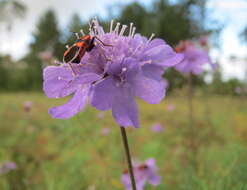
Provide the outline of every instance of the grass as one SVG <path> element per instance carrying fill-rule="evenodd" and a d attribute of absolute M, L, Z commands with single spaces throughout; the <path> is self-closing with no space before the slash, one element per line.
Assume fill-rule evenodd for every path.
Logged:
<path fill-rule="evenodd" d="M 70 189 L 85 190 L 93 187 L 97 190 L 119 190 L 124 189 L 120 181 L 121 172 L 127 167 L 121 141 L 120 130 L 112 118 L 110 112 L 106 112 L 105 117 L 101 119 L 98 116 L 98 111 L 93 108 L 89 107 L 83 112 L 69 120 L 57 120 L 50 117 L 47 112 L 50 107 L 61 104 L 67 100 L 50 100 L 40 93 L 5 93 L 0 95 L 0 161 L 9 160 L 17 163 L 18 169 L 0 176 L 0 189 L 7 190 L 66 190 Z M 145 190 L 247 190 L 247 101 L 238 98 L 213 96 L 209 97 L 196 97 L 194 101 L 196 133 L 192 138 L 188 124 L 187 100 L 182 96 L 167 97 L 160 105 L 149 105 L 139 100 L 141 128 L 137 129 L 128 128 L 127 132 L 129 137 L 131 151 L 134 158 L 142 160 L 152 157 L 156 159 L 159 169 L 159 173 L 162 177 L 162 183 L 156 188 L 147 185 Z M 150 130 L 151 124 L 160 123 L 166 128 L 163 132 L 155 133 Z M 27 100 L 33 101 L 33 106 L 31 112 L 27 114 L 23 109 L 23 103 Z M 110 135 L 104 136 L 100 133 L 103 127 L 110 127 Z M 167 108 L 168 104 L 175 104 L 175 110 L 169 112 Z M 194 139 L 195 147 L 190 146 L 191 139 Z"/>

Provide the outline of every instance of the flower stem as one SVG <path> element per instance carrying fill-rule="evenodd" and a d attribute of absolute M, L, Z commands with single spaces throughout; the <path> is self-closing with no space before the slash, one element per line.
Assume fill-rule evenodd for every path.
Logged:
<path fill-rule="evenodd" d="M 136 190 L 136 184 L 135 180 L 134 175 L 132 164 L 130 152 L 128 143 L 126 131 L 124 127 L 120 126 L 121 133 L 124 147 L 127 159 L 129 174 L 130 174 L 130 178 L 132 186 L 132 190 Z"/>
<path fill-rule="evenodd" d="M 189 111 L 189 124 L 192 129 L 193 129 L 194 125 L 193 127 L 194 124 L 193 111 L 193 94 L 194 96 L 193 89 L 193 82 L 192 84 L 193 77 L 191 72 L 188 77 L 188 95 Z"/>
<path fill-rule="evenodd" d="M 190 147 L 192 151 L 192 155 L 191 162 L 192 166 L 197 170 L 197 157 L 198 149 L 196 141 L 196 131 L 194 120 L 194 112 L 193 101 L 194 93 L 193 78 L 193 74 L 191 73 L 189 73 L 188 80 L 188 96 L 189 118 L 190 136 L 189 134 L 190 143 Z"/>

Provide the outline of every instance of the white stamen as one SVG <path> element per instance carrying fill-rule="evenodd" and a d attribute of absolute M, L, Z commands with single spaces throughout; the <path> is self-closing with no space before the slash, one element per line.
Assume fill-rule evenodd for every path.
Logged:
<path fill-rule="evenodd" d="M 95 33 L 99 32 L 96 30 L 98 29 L 97 26 L 95 26 L 93 27 L 94 31 L 93 29 L 95 35 L 98 35 Z"/>
<path fill-rule="evenodd" d="M 69 49 L 69 45 L 64 46 L 68 49 Z"/>
<path fill-rule="evenodd" d="M 122 36 L 123 35 L 125 31 L 128 26 L 127 25 L 123 25 L 119 35 Z"/>
<path fill-rule="evenodd" d="M 88 23 L 89 27 L 89 34 L 93 36 L 94 36 L 94 32 L 92 30 L 92 26 L 91 22 Z"/>
<path fill-rule="evenodd" d="M 61 63 L 57 60 L 55 60 L 54 63 L 56 65 L 60 65 Z"/>
<path fill-rule="evenodd" d="M 115 28 L 114 32 L 117 34 L 118 34 L 119 30 L 120 23 L 118 22 Z"/>
<path fill-rule="evenodd" d="M 112 18 L 110 25 L 110 33 L 112 33 L 113 26 L 114 22 L 114 20 Z"/>
<path fill-rule="evenodd" d="M 130 23 L 129 36 L 131 35 L 132 31 L 133 23 Z"/>
<path fill-rule="evenodd" d="M 80 32 L 84 37 L 85 35 L 85 34 L 82 28 L 80 31 Z"/>
<path fill-rule="evenodd" d="M 75 33 L 75 34 L 78 40 L 80 38 L 78 33 Z"/>
<path fill-rule="evenodd" d="M 122 67 L 122 72 L 128 71 L 127 70 L 127 68 L 125 66 L 123 69 Z"/>
<path fill-rule="evenodd" d="M 146 42 L 149 43 L 150 42 L 155 35 L 156 34 L 152 33 L 148 41 Z"/>
<path fill-rule="evenodd" d="M 135 33 L 136 27 L 133 27 L 133 31 L 132 32 L 131 37 L 133 37 Z"/>

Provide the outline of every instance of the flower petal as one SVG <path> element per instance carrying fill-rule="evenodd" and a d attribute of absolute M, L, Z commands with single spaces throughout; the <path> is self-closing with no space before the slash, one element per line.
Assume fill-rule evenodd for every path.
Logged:
<path fill-rule="evenodd" d="M 101 76 L 97 74 L 93 73 L 84 73 L 86 74 L 82 74 L 75 77 L 71 84 L 72 85 L 77 85 L 75 84 L 80 85 L 85 84 L 92 83 L 96 81 L 100 80 Z"/>
<path fill-rule="evenodd" d="M 158 175 L 153 171 L 149 171 L 149 174 L 147 180 L 149 183 L 155 186 L 159 185 L 161 180 L 161 177 Z"/>
<path fill-rule="evenodd" d="M 148 167 L 147 176 L 147 181 L 151 184 L 155 186 L 159 185 L 161 180 L 161 178 L 157 173 L 157 169 L 155 159 L 151 158 L 145 161 L 145 162 Z"/>
<path fill-rule="evenodd" d="M 91 101 L 92 106 L 100 110 L 106 110 L 111 109 L 114 93 L 116 90 L 116 88 L 113 77 L 109 77 L 95 84 L 94 88 L 93 89 Z"/>
<path fill-rule="evenodd" d="M 138 113 L 138 109 L 135 101 L 134 98 L 127 87 L 126 87 L 123 86 L 118 88 L 114 97 L 112 105 L 112 114 L 115 119 L 119 125 L 125 127 L 129 126 L 133 126 L 137 128 L 139 127 Z"/>
<path fill-rule="evenodd" d="M 162 45 L 166 45 L 166 43 L 163 39 L 157 38 L 152 40 L 147 44 L 146 49 L 150 49 L 157 46 Z"/>
<path fill-rule="evenodd" d="M 162 74 L 163 76 L 164 70 L 165 69 L 160 66 L 153 64 L 145 64 L 147 65 L 143 65 L 142 70 L 144 75 L 149 78 L 159 81 L 163 79 Z"/>
<path fill-rule="evenodd" d="M 72 86 L 69 84 L 72 79 L 73 81 L 73 78 L 72 71 L 67 68 L 59 66 L 49 66 L 45 68 L 43 74 L 44 81 L 43 85 L 43 89 L 46 95 L 50 98 L 55 98 L 67 96 L 74 92 L 76 90 L 76 86 Z"/>
<path fill-rule="evenodd" d="M 51 114 L 53 118 L 63 119 L 67 119 L 73 116 L 79 112 L 84 108 L 86 104 L 89 91 L 90 88 L 89 85 L 84 85 L 83 87 L 81 86 L 75 93 L 72 99 L 67 103 L 61 106 L 54 107 L 49 110 L 49 114 Z"/>
<path fill-rule="evenodd" d="M 125 190 L 132 190 L 132 186 L 130 178 L 129 173 L 124 173 L 121 177 L 122 184 L 125 186 Z M 136 186 L 137 190 L 143 190 L 143 188 L 145 184 L 145 179 L 140 179 L 138 180 L 136 175 L 136 171 L 134 171 L 135 178 L 136 182 Z"/>
<path fill-rule="evenodd" d="M 165 94 L 165 88 L 166 86 L 164 81 L 159 81 L 149 78 L 146 77 L 140 74 L 132 81 L 132 88 L 135 95 L 141 98 L 145 101 L 151 104 L 155 104 L 158 103 L 164 98 Z"/>

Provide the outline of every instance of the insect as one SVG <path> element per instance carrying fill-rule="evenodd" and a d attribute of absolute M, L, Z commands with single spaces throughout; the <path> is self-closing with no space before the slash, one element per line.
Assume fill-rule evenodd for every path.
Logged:
<path fill-rule="evenodd" d="M 67 46 L 68 49 L 64 52 L 63 61 L 65 63 L 75 63 L 79 64 L 82 58 L 85 54 L 86 52 L 90 52 L 95 46 L 95 39 L 105 46 L 111 46 L 113 45 L 108 45 L 106 44 L 102 41 L 95 35 L 94 36 L 90 35 L 85 35 L 81 29 L 81 32 L 83 36 L 81 37 L 79 37 L 78 33 L 74 33 L 77 37 L 77 41 L 70 47 Z M 94 33 L 96 33 L 95 30 L 94 23 L 91 23 L 90 28 L 90 30 L 94 30 Z M 106 58 L 104 54 L 102 55 Z"/>
<path fill-rule="evenodd" d="M 96 37 L 94 36 L 89 35 L 85 35 L 77 39 L 77 41 L 70 47 L 64 52 L 63 61 L 65 63 L 75 63 L 79 64 L 81 59 L 85 54 L 86 52 L 90 52 L 95 46 L 94 42 Z"/>

